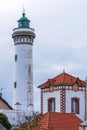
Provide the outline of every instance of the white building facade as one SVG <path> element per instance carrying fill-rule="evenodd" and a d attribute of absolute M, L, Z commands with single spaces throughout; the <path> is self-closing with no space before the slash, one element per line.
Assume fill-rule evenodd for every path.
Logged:
<path fill-rule="evenodd" d="M 60 112 L 71 113 L 75 113 L 80 119 L 85 120 L 86 116 L 86 99 L 87 101 L 86 96 L 86 82 L 81 80 L 80 79 L 70 75 L 64 72 L 59 75 L 51 79 L 49 79 L 44 83 L 40 85 L 39 86 L 39 87 L 41 91 L 41 113 L 45 113 L 50 111 L 53 112 Z"/>
<path fill-rule="evenodd" d="M 32 50 L 33 43 L 35 36 L 34 29 L 30 28 L 30 20 L 27 20 L 29 19 L 25 17 L 25 13 L 23 12 L 22 16 L 18 21 L 18 28 L 13 29 L 13 32 L 12 37 L 14 41 L 15 52 L 14 59 L 15 63 L 14 76 L 14 94 L 13 109 L 15 110 L 32 111 L 34 110 L 33 95 L 33 48 Z"/>

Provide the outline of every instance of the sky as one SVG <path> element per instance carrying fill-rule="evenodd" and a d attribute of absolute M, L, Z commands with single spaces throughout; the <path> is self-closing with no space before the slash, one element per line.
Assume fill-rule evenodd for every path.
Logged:
<path fill-rule="evenodd" d="M 33 60 L 34 92 L 34 97 L 35 111 L 41 110 L 40 109 L 40 90 L 36 87 L 51 78 L 63 72 L 63 70 L 68 73 L 75 76 L 81 78 L 79 79 L 85 80 L 87 75 L 87 0 L 6 0 L 8 1 L 4 0 L 0 2 L 0 89 L 3 93 L 3 96 L 10 105 L 12 105 L 13 86 L 14 82 L 14 45 L 12 37 L 13 29 L 17 27 L 17 21 L 21 16 L 23 7 L 25 8 L 25 12 L 27 17 L 30 19 L 31 23 L 31 27 L 35 29 L 36 38 L 35 39 L 33 47 Z"/>

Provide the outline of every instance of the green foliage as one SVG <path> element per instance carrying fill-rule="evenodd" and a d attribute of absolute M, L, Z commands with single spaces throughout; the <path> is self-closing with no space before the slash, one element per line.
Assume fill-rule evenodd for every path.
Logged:
<path fill-rule="evenodd" d="M 0 113 L 0 124 L 1 124 L 6 128 L 9 130 L 11 129 L 11 124 L 10 124 L 6 115 L 2 113 Z"/>

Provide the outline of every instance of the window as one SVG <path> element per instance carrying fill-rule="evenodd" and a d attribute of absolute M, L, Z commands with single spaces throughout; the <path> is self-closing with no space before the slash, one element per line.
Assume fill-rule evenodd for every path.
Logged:
<path fill-rule="evenodd" d="M 25 38 L 23 38 L 23 42 L 25 42 Z"/>
<path fill-rule="evenodd" d="M 18 87 L 17 86 L 17 82 L 14 82 L 14 88 Z"/>
<path fill-rule="evenodd" d="M 85 126 L 84 125 L 83 130 L 85 130 Z"/>
<path fill-rule="evenodd" d="M 18 25 L 20 29 L 21 28 L 25 27 L 29 28 L 29 22 L 27 21 L 19 21 Z"/>
<path fill-rule="evenodd" d="M 20 37 L 20 41 L 21 43 L 21 39 Z"/>
<path fill-rule="evenodd" d="M 19 56 L 15 55 L 15 61 L 17 61 L 17 57 Z"/>
<path fill-rule="evenodd" d="M 28 43 L 28 38 L 26 40 Z"/>
<path fill-rule="evenodd" d="M 76 114 L 79 114 L 79 98 L 73 97 L 75 98 L 71 98 L 71 111 Z"/>
<path fill-rule="evenodd" d="M 49 98 L 48 101 L 48 111 L 51 112 L 55 112 L 55 98 Z"/>

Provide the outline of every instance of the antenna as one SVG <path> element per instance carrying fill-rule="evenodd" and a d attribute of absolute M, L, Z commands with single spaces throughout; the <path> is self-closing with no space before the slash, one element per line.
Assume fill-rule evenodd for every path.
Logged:
<path fill-rule="evenodd" d="M 23 13 L 25 13 L 25 9 L 23 5 L 23 10 L 22 8 Z"/>
<path fill-rule="evenodd" d="M 86 75 L 85 81 L 87 82 L 87 77 Z"/>
<path fill-rule="evenodd" d="M 3 88 L 2 86 L 0 89 L 1 93 L 3 89 Z"/>

